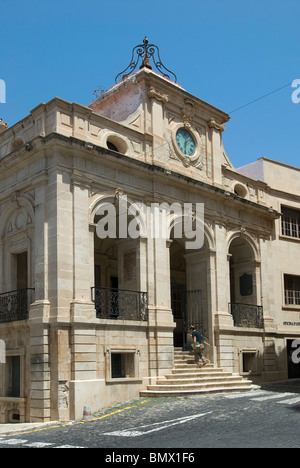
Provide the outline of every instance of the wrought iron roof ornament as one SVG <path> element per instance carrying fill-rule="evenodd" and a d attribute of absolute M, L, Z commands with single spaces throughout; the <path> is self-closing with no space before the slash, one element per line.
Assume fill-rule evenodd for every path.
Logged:
<path fill-rule="evenodd" d="M 143 43 L 133 48 L 132 53 L 131 61 L 127 68 L 116 76 L 115 83 L 125 80 L 137 67 L 139 63 L 140 59 L 142 59 L 140 69 L 145 67 L 152 70 L 150 63 L 150 58 L 152 58 L 155 66 L 161 75 L 162 74 L 165 78 L 172 79 L 176 84 L 177 80 L 177 76 L 163 65 L 160 57 L 159 48 L 153 44 L 149 44 L 148 38 L 145 36 Z M 156 60 L 155 55 L 158 55 Z"/>

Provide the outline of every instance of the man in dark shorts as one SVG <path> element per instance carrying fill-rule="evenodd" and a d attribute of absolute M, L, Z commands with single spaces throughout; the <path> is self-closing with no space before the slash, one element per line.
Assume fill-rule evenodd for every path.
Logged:
<path fill-rule="evenodd" d="M 191 325 L 190 330 L 192 334 L 193 343 L 192 346 L 194 350 L 195 361 L 198 365 L 201 358 L 202 364 L 203 366 L 206 365 L 206 361 L 202 353 L 202 351 L 204 348 L 202 341 L 202 337 L 200 333 L 195 329 L 196 328 L 192 326 Z"/>

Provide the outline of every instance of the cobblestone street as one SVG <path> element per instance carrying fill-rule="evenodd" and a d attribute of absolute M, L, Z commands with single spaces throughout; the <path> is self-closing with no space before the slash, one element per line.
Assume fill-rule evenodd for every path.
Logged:
<path fill-rule="evenodd" d="M 3 426 L 0 441 L 0 448 L 103 448 L 103 456 L 113 453 L 109 449 L 114 449 L 114 458 L 119 454 L 130 453 L 130 449 L 155 449 L 163 453 L 175 453 L 177 449 L 189 453 L 197 453 L 197 448 L 300 448 L 300 442 L 297 430 L 300 418 L 300 382 L 296 380 L 278 384 L 266 385 L 260 390 L 253 392 L 206 395 L 183 398 L 171 398 L 143 399 L 109 410 L 102 414 L 93 415 L 92 419 L 88 420 L 54 424 L 46 427 L 24 429 L 18 434 L 16 425 L 13 432 L 5 435 Z M 131 464 L 141 463 L 141 458 L 138 463 L 130 459 Z"/>

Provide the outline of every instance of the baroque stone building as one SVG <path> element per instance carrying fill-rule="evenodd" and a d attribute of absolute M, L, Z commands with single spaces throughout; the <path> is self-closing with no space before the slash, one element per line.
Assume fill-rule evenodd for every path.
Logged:
<path fill-rule="evenodd" d="M 46 421 L 82 417 L 83 406 L 90 406 L 93 411 L 138 397 L 140 391 L 170 371 L 174 364 L 174 347 L 189 346 L 188 326 L 195 323 L 206 337 L 208 357 L 213 364 L 260 382 L 300 376 L 299 368 L 291 360 L 293 340 L 300 337 L 300 196 L 299 169 L 265 158 L 239 169 L 234 168 L 223 146 L 222 137 L 229 115 L 194 96 L 170 79 L 152 70 L 145 60 L 142 67 L 124 78 L 87 107 L 55 98 L 34 108 L 26 118 L 9 128 L 3 123 L 0 144 L 0 338 L 6 349 L 6 362 L 0 365 L 0 423 L 11 421 Z M 147 235 L 139 225 L 139 236 L 98 237 L 96 228 L 111 207 L 115 208 L 117 228 L 124 213 L 127 228 L 135 217 L 132 207 L 164 204 L 204 204 L 204 241 L 200 249 L 188 248 L 187 238 L 175 236 L 176 227 L 184 215 L 159 211 L 160 221 L 168 224 L 168 238 Z M 195 210 L 191 210 L 190 216 L 195 224 Z"/>

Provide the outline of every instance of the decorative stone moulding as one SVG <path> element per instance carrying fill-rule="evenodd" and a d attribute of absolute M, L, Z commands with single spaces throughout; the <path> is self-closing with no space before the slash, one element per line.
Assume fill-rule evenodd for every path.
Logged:
<path fill-rule="evenodd" d="M 199 162 L 202 152 L 202 145 L 201 136 L 200 132 L 196 130 L 193 126 L 189 124 L 188 126 L 183 123 L 185 122 L 179 122 L 173 126 L 171 135 L 173 148 L 176 154 L 186 167 L 197 164 Z M 180 149 L 177 143 L 176 137 L 177 133 L 181 128 L 186 129 L 191 135 L 195 143 L 195 150 L 194 154 L 190 155 L 184 154 Z"/>

